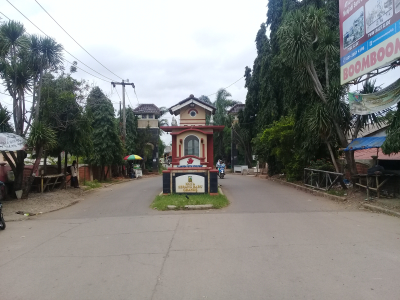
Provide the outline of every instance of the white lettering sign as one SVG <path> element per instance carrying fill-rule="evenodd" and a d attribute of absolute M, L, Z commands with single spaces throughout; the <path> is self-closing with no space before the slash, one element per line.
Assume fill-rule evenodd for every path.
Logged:
<path fill-rule="evenodd" d="M 22 150 L 25 148 L 26 140 L 20 136 L 17 135 L 12 133 L 0 133 L 0 151 L 13 151 Z"/>

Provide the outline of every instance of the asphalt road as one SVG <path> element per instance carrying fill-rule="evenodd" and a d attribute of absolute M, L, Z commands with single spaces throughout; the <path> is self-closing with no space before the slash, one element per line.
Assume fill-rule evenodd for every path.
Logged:
<path fill-rule="evenodd" d="M 400 219 L 393 217 L 353 209 L 323 198 L 319 198 L 273 182 L 250 177 L 229 175 L 221 183 L 231 202 L 230 206 L 221 210 L 193 212 L 158 212 L 148 208 L 152 200 L 161 190 L 161 178 L 150 178 L 117 185 L 91 194 L 83 201 L 71 207 L 26 221 L 7 223 L 7 229 L 0 233 L 0 299 L 217 299 L 393 299 L 400 300 Z"/>

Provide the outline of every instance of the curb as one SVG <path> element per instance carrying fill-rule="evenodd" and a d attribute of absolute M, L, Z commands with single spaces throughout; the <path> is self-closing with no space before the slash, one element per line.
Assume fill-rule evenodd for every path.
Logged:
<path fill-rule="evenodd" d="M 330 199 L 336 201 L 342 202 L 347 201 L 347 198 L 328 194 L 321 191 L 316 190 L 303 186 L 302 186 L 292 183 L 280 180 L 273 179 L 269 179 L 275 182 L 279 182 L 279 183 L 284 185 L 293 187 L 297 189 L 314 195 L 315 196 L 319 196 Z"/>
<path fill-rule="evenodd" d="M 195 210 L 212 209 L 213 207 L 213 205 L 211 204 L 205 204 L 201 205 L 185 205 L 184 208 L 180 208 L 179 210 Z M 169 205 L 166 207 L 170 210 L 176 210 L 177 208 L 177 206 L 173 205 Z"/>
<path fill-rule="evenodd" d="M 225 195 L 223 192 L 221 187 L 218 187 L 218 191 L 219 189 L 220 194 Z"/>
<path fill-rule="evenodd" d="M 398 212 L 387 209 L 380 207 L 369 204 L 363 203 L 360 205 L 365 208 L 370 210 L 374 212 L 378 212 L 383 213 L 394 216 L 399 217 L 400 217 L 400 213 Z"/>
<path fill-rule="evenodd" d="M 31 215 L 27 216 L 24 218 L 11 220 L 7 220 L 7 222 L 12 222 L 19 221 L 30 220 L 34 217 L 37 217 L 48 213 L 57 211 L 74 205 L 81 201 L 82 200 L 76 200 L 64 206 L 48 211 L 40 213 L 34 214 L 36 215 Z"/>

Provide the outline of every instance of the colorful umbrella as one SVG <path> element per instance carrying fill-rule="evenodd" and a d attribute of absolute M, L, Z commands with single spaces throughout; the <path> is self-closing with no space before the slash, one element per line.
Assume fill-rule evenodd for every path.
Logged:
<path fill-rule="evenodd" d="M 143 158 L 137 155 L 131 154 L 133 155 L 129 155 L 125 157 L 124 156 L 124 160 L 143 160 Z"/>

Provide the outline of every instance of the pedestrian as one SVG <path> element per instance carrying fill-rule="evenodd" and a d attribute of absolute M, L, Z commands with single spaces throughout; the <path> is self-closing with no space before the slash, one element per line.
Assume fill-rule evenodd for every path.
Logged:
<path fill-rule="evenodd" d="M 75 188 L 79 188 L 79 185 L 77 177 L 77 170 L 76 161 L 74 160 L 71 167 L 71 186 Z"/>

